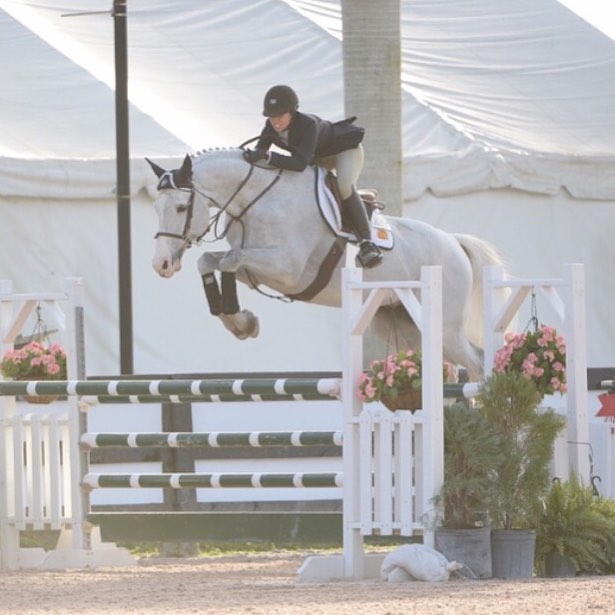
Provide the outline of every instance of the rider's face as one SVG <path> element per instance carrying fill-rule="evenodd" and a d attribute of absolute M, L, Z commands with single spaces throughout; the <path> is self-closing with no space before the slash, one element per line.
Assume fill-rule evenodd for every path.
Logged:
<path fill-rule="evenodd" d="M 292 118 L 291 112 L 287 112 L 277 116 L 269 117 L 269 121 L 274 130 L 278 133 L 280 133 L 288 129 Z"/>

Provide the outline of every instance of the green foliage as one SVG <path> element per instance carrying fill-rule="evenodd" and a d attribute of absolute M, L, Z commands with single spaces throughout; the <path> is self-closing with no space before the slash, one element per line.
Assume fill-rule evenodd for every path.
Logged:
<path fill-rule="evenodd" d="M 485 383 L 478 397 L 479 409 L 486 421 L 498 434 L 502 460 L 493 470 L 494 479 L 489 505 L 489 511 L 493 525 L 504 529 L 533 528 L 541 511 L 541 500 L 549 489 L 549 465 L 552 457 L 555 438 L 565 425 L 565 419 L 552 410 L 536 411 L 542 397 L 537 390 L 535 384 L 518 373 L 494 373 Z"/>
<path fill-rule="evenodd" d="M 444 482 L 440 495 L 435 500 L 436 506 L 442 506 L 444 514 L 442 528 L 459 529 L 476 527 L 477 523 L 485 518 L 488 508 L 488 501 L 493 479 L 492 470 L 502 462 L 502 455 L 496 431 L 488 425 L 485 419 L 476 409 L 468 407 L 466 403 L 459 402 L 445 409 L 444 416 Z"/>
<path fill-rule="evenodd" d="M 615 567 L 615 502 L 598 498 L 594 495 L 592 488 L 583 485 L 574 477 L 565 482 L 555 481 L 543 503 L 543 508 L 537 528 L 536 549 L 536 570 L 544 570 L 546 556 L 552 552 L 557 552 L 570 560 L 578 572 L 596 574 L 612 574 Z"/>

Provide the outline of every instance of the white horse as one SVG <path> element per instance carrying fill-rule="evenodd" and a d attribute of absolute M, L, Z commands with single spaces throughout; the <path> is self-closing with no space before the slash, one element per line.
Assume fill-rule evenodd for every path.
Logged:
<path fill-rule="evenodd" d="M 340 258 L 345 246 L 332 232 L 318 209 L 315 194 L 315 173 L 309 170 L 299 173 L 251 165 L 243 159 L 241 149 L 208 151 L 191 158 L 187 155 L 180 169 L 167 171 L 148 160 L 159 179 L 155 208 L 159 219 L 153 266 L 162 277 L 170 277 L 179 271 L 184 251 L 209 233 L 215 238 L 227 238 L 230 250 L 203 253 L 198 263 L 210 309 L 237 338 L 242 339 L 258 336 L 258 319 L 252 312 L 239 308 L 234 278 L 254 289 L 263 285 L 287 297 L 329 306 L 341 306 Z M 482 268 L 486 265 L 500 265 L 501 261 L 495 249 L 485 241 L 469 235 L 451 234 L 416 220 L 386 216 L 394 236 L 394 248 L 385 252 L 381 266 L 363 271 L 366 280 L 418 280 L 423 265 L 441 265 L 443 269 L 443 342 L 445 359 L 466 368 L 472 380 L 482 380 Z M 418 347 L 418 331 L 400 304 L 380 308 L 373 322 L 372 333 L 384 340 L 390 340 L 392 330 L 411 346 Z M 221 289 L 215 276 L 220 271 Z"/>

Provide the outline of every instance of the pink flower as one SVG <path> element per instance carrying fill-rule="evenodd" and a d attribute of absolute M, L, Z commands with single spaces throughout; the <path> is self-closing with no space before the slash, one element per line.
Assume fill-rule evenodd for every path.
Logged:
<path fill-rule="evenodd" d="M 371 384 L 368 384 L 365 389 L 365 393 L 368 398 L 372 399 L 375 397 L 376 393 L 376 387 Z"/>

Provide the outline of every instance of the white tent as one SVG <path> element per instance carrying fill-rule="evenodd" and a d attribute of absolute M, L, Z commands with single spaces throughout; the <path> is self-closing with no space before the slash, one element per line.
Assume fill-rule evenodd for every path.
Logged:
<path fill-rule="evenodd" d="M 589 365 L 612 365 L 615 332 L 607 304 L 615 289 L 610 231 L 615 197 L 615 43 L 553 0 L 461 0 L 457 2 L 405 0 L 403 6 L 405 215 L 425 219 L 447 230 L 470 232 L 493 241 L 502 250 L 514 275 L 558 277 L 563 262 L 584 262 L 588 270 Z M 301 94 L 302 108 L 332 119 L 344 117 L 339 2 L 335 0 L 182 0 L 129 0 L 128 28 L 131 123 L 135 367 L 137 372 L 339 369 L 339 314 L 335 310 L 275 301 L 244 291 L 240 301 L 261 316 L 261 337 L 238 343 L 207 312 L 196 268 L 197 250 L 189 252 L 183 271 L 171 280 L 157 279 L 150 266 L 155 220 L 150 205 L 155 179 L 143 161 L 145 154 L 164 164 L 203 147 L 236 145 L 260 131 L 260 108 L 263 92 L 274 83 L 291 83 Z M 117 269 L 113 79 L 113 24 L 109 13 L 68 17 L 61 14 L 85 10 L 78 0 L 0 0 L 0 33 L 3 46 L 0 143 L 0 278 L 11 278 L 19 290 L 56 288 L 64 276 L 83 276 L 86 299 L 86 349 L 89 374 L 117 372 Z M 109 11 L 111 0 L 91 0 L 86 9 Z"/>

